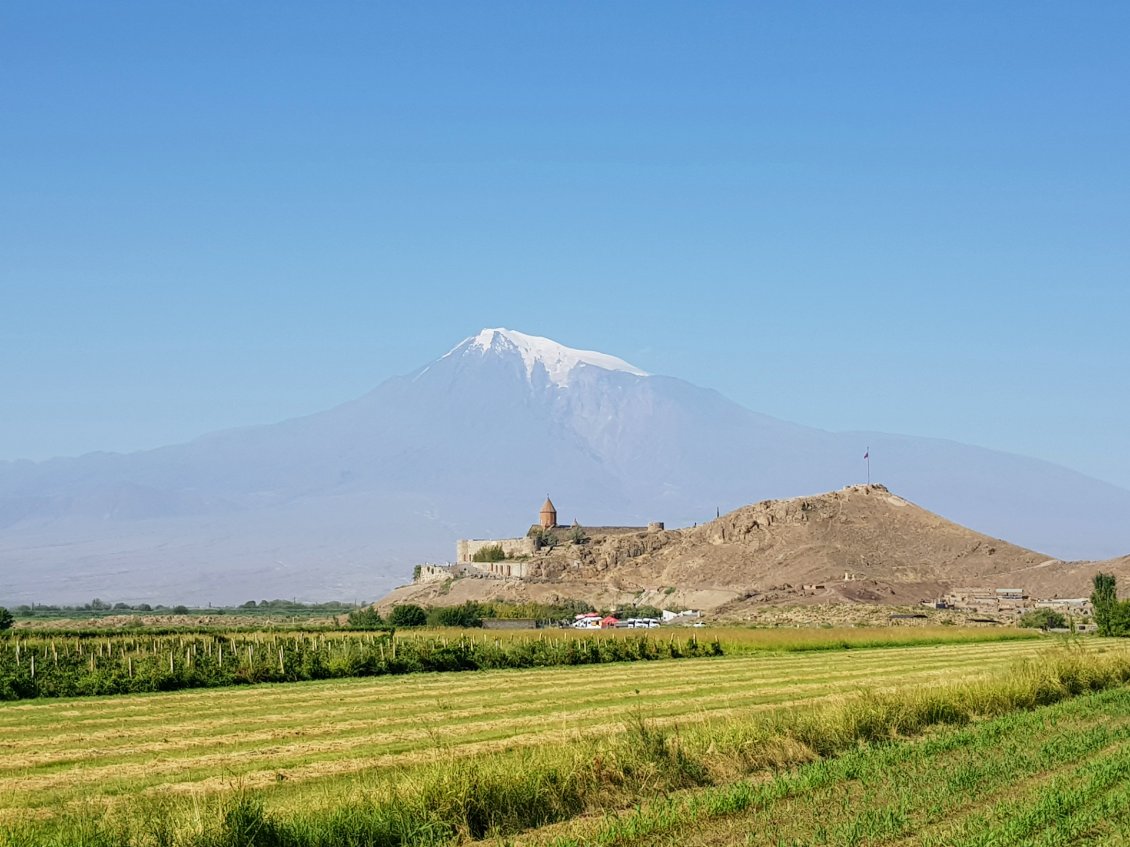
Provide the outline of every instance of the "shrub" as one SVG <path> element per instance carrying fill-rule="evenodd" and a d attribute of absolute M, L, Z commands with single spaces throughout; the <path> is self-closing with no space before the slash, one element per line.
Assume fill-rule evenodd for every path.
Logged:
<path fill-rule="evenodd" d="M 4 607 L 0 607 L 0 631 L 9 629 L 13 626 L 14 620 L 13 616 L 9 610 Z"/>
<path fill-rule="evenodd" d="M 427 614 L 421 606 L 414 604 L 401 604 L 393 607 L 388 616 L 388 623 L 397 628 L 423 627 L 427 622 Z"/>

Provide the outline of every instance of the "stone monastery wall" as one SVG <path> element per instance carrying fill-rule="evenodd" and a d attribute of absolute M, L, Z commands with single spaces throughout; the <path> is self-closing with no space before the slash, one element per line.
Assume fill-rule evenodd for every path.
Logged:
<path fill-rule="evenodd" d="M 527 536 L 522 538 L 496 539 L 462 539 L 457 542 L 457 552 L 456 562 L 463 564 L 471 563 L 474 554 L 486 547 L 500 546 L 507 557 L 513 557 L 533 554 L 534 550 L 533 540 Z"/>

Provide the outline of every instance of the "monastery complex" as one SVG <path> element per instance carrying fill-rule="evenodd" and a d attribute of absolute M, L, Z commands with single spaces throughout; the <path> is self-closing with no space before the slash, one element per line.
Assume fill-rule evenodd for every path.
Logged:
<path fill-rule="evenodd" d="M 579 539 L 664 531 L 664 522 L 653 522 L 645 526 L 581 526 L 575 522 L 570 527 L 558 524 L 558 511 L 548 495 L 538 514 L 538 519 L 522 537 L 457 540 L 454 564 L 423 564 L 418 567 L 414 582 L 438 581 L 455 576 L 482 576 L 506 579 L 523 579 L 530 575 L 531 566 L 539 556 L 548 555 L 549 551 L 563 543 L 576 543 Z"/>

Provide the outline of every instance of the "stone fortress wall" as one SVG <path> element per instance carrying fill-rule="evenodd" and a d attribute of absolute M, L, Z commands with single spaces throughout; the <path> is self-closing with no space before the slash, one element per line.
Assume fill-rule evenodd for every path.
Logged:
<path fill-rule="evenodd" d="M 462 539 L 456 542 L 456 563 L 463 564 L 473 563 L 473 556 L 482 549 L 494 546 L 499 546 L 507 557 L 513 557 L 531 555 L 534 553 L 534 543 L 532 538 L 528 537 L 520 538 L 490 539 Z"/>

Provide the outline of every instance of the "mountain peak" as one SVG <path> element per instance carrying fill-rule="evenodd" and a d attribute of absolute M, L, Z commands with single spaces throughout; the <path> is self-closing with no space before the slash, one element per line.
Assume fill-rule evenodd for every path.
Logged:
<path fill-rule="evenodd" d="M 639 376 L 649 376 L 646 372 L 617 357 L 599 352 L 570 348 L 544 337 L 535 336 L 503 328 L 485 328 L 476 335 L 468 338 L 447 354 L 449 356 L 458 352 L 469 353 L 476 351 L 484 355 L 490 353 L 518 353 L 523 360 L 528 376 L 532 378 L 536 366 L 540 364 L 546 372 L 550 381 L 557 386 L 564 387 L 568 384 L 570 374 L 577 367 L 582 365 L 595 367 L 609 371 L 620 371 Z"/>

